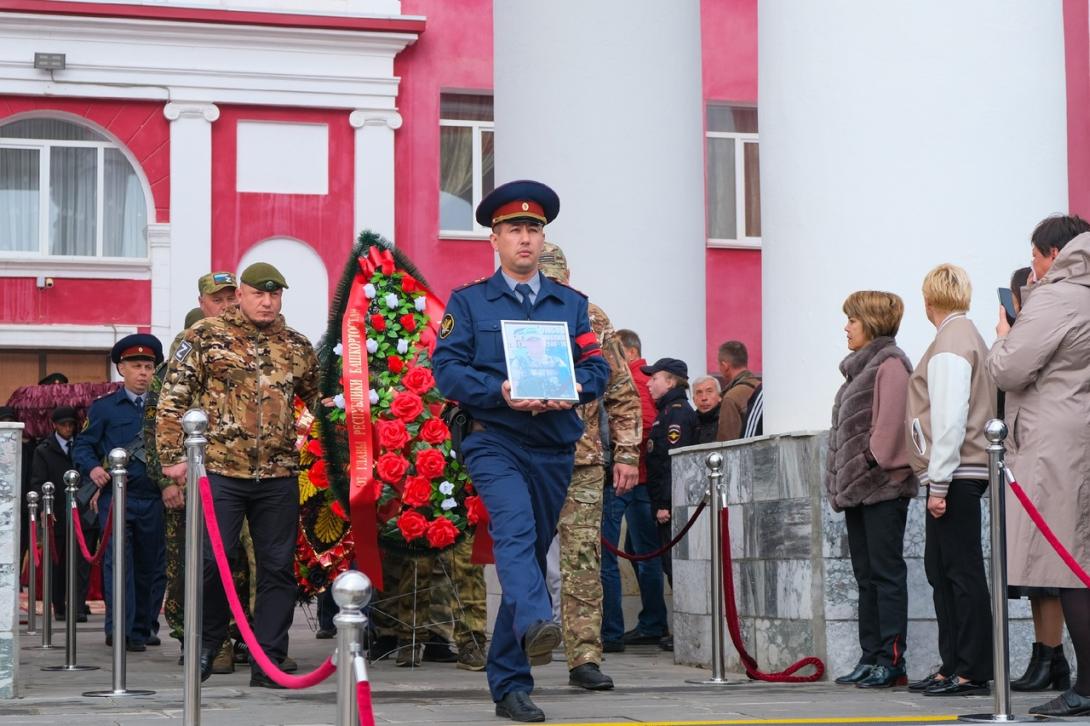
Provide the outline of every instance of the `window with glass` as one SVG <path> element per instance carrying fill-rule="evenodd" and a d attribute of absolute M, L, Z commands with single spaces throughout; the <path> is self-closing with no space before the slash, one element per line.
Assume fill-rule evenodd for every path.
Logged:
<path fill-rule="evenodd" d="M 440 96 L 440 190 L 439 213 L 440 234 L 486 233 L 488 229 L 476 224 L 474 212 L 481 199 L 494 189 L 494 145 L 493 100 L 490 95 L 445 93 Z"/>
<path fill-rule="evenodd" d="M 712 244 L 758 246 L 761 238 L 758 121 L 757 108 L 714 104 L 707 107 L 706 156 L 707 177 L 706 196 L 708 241 Z"/>
<path fill-rule="evenodd" d="M 143 188 L 132 164 L 118 146 L 103 135 L 85 126 L 56 118 L 27 118 L 0 125 L 0 254 L 117 258 L 147 258 L 147 205 Z"/>

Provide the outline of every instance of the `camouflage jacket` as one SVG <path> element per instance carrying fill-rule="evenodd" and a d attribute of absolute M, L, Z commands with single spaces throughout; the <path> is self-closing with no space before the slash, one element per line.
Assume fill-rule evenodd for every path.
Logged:
<path fill-rule="evenodd" d="M 181 416 L 192 406 L 203 408 L 209 417 L 206 469 L 225 476 L 254 479 L 290 476 L 298 470 L 298 454 L 295 448 L 294 411 L 293 400 L 296 395 L 313 410 L 318 400 L 318 367 L 315 352 L 306 338 L 284 324 L 283 315 L 265 329 L 254 326 L 236 307 L 217 317 L 203 319 L 187 330 L 183 341 L 169 363 L 158 404 L 156 439 L 159 457 L 165 465 L 184 461 Z"/>
<path fill-rule="evenodd" d="M 183 341 L 186 331 L 182 330 L 173 340 L 166 358 L 156 369 L 144 399 L 144 415 L 143 434 L 144 438 L 147 464 L 147 475 L 161 490 L 173 484 L 173 480 L 163 477 L 156 439 L 157 428 L 156 423 L 158 404 L 169 361 L 172 360 L 178 348 Z"/>
<path fill-rule="evenodd" d="M 588 313 L 592 329 L 600 341 L 603 354 L 609 364 L 611 373 L 603 397 L 577 408 L 586 429 L 576 446 L 575 465 L 604 465 L 606 461 L 600 429 L 600 406 L 604 404 L 609 427 L 609 438 L 615 463 L 638 465 L 642 431 L 642 414 L 640 400 L 620 343 L 605 312 L 595 304 L 588 303 Z"/>

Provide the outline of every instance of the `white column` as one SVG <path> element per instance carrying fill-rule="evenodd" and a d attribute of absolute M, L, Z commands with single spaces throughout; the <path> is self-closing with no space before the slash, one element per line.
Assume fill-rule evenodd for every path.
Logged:
<path fill-rule="evenodd" d="M 705 356 L 705 229 L 700 16 L 698 0 L 634 3 L 629 0 L 550 0 L 546 2 L 494 0 L 496 183 L 529 177 L 553 186 L 562 201 L 559 216 L 547 229 L 547 238 L 562 246 L 572 267 L 572 283 L 605 309 L 616 327 L 631 327 L 641 335 L 647 359 L 669 356 L 685 359 L 693 372 L 703 372 Z"/>
<path fill-rule="evenodd" d="M 967 268 L 975 287 L 971 316 L 988 342 L 993 340 L 998 307 L 996 287 L 1007 285 L 1013 269 L 1030 263 L 1029 233 L 1041 218 L 1067 209 L 1064 43 L 1060 0 L 977 0 L 953 3 L 942 0 L 840 0 L 815 4 L 804 0 L 759 1 L 759 74 L 763 255 L 763 327 L 766 433 L 827 427 L 833 398 L 842 380 L 837 364 L 847 354 L 841 309 L 845 296 L 858 289 L 890 290 L 905 298 L 906 312 L 897 342 L 916 361 L 934 336 L 934 328 L 925 318 L 920 290 L 924 274 L 938 263 L 951 262 Z"/>
<path fill-rule="evenodd" d="M 355 130 L 355 235 L 364 229 L 369 229 L 382 235 L 392 242 L 394 238 L 395 209 L 394 196 L 395 169 L 394 164 L 394 133 L 402 124 L 402 117 L 396 110 L 360 109 L 352 112 L 349 117 L 350 124 Z"/>
<path fill-rule="evenodd" d="M 169 328 L 166 341 L 183 328 L 185 315 L 196 303 L 198 278 L 211 270 L 212 166 L 211 123 L 219 119 L 219 110 L 214 104 L 198 102 L 170 102 L 164 108 L 164 114 L 170 122 L 170 201 L 171 237 L 174 249 L 170 257 L 169 298 Z"/>
<path fill-rule="evenodd" d="M 147 232 L 151 270 L 151 315 L 150 319 L 151 333 L 158 337 L 165 347 L 169 345 L 177 331 L 171 328 L 171 267 L 170 224 L 156 223 L 148 225 Z"/>

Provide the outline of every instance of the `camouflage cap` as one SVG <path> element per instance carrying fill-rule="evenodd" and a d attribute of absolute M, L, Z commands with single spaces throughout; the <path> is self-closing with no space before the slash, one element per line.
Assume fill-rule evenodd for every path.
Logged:
<path fill-rule="evenodd" d="M 187 329 L 197 322 L 203 319 L 205 315 L 202 309 L 197 307 L 190 310 L 187 314 L 184 321 L 184 328 Z"/>
<path fill-rule="evenodd" d="M 556 244 L 546 241 L 539 259 L 539 270 L 547 277 L 565 283 L 569 281 L 570 273 L 566 259 L 562 249 Z"/>
<path fill-rule="evenodd" d="M 264 262 L 250 264 L 242 273 L 240 279 L 245 284 L 260 290 L 272 292 L 282 288 L 289 288 L 281 273 L 272 265 Z"/>
<path fill-rule="evenodd" d="M 198 281 L 198 290 L 201 295 L 208 294 L 212 294 L 226 288 L 237 288 L 238 285 L 233 272 L 212 272 L 200 277 Z"/>

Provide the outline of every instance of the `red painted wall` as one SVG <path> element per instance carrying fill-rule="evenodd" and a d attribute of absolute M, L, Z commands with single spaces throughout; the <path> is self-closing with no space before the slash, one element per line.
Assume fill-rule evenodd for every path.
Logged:
<path fill-rule="evenodd" d="M 434 291 L 445 300 L 453 288 L 490 273 L 493 269 L 493 253 L 487 240 L 439 240 L 439 92 L 448 90 L 490 92 L 493 87 L 492 0 L 402 0 L 403 14 L 427 16 L 427 28 L 415 43 L 400 54 L 395 61 L 395 75 L 402 77 L 397 105 L 405 122 L 395 135 L 396 190 L 395 241 L 418 266 Z"/>
<path fill-rule="evenodd" d="M 150 325 L 151 283 L 147 280 L 112 280 L 56 278 L 53 288 L 37 288 L 34 278 L 0 278 L 0 323 L 19 324 Z"/>
<path fill-rule="evenodd" d="M 1086 0 L 1064 0 L 1063 7 L 1067 96 L 1069 212 L 1090 218 L 1090 10 Z"/>
<path fill-rule="evenodd" d="M 349 123 L 349 112 L 345 110 L 288 109 L 239 106 L 220 106 L 221 117 L 212 125 L 213 168 L 212 173 L 212 269 L 235 270 L 240 259 L 255 244 L 271 237 L 290 237 L 310 245 L 321 257 L 327 268 L 331 295 L 354 240 L 354 131 Z M 329 182 L 328 195 L 279 194 L 236 192 L 237 123 L 241 120 L 310 123 L 326 123 L 329 129 Z"/>
<path fill-rule="evenodd" d="M 757 103 L 757 0 L 701 0 L 702 66 L 704 101 L 752 103 Z M 750 368 L 759 371 L 762 365 L 761 320 L 761 272 L 759 251 L 708 248 L 706 255 L 707 315 L 708 371 L 717 371 L 716 354 L 718 345 L 727 340 L 739 340 L 746 344 L 750 354 Z"/>

